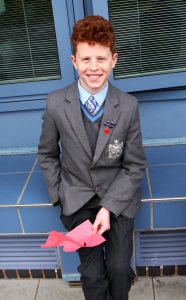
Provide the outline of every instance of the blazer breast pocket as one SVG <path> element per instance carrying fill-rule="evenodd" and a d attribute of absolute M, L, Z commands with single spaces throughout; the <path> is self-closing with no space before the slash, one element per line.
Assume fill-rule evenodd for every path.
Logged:
<path fill-rule="evenodd" d="M 114 140 L 110 142 L 107 146 L 105 150 L 105 159 L 107 162 L 114 163 L 120 160 L 122 156 L 124 147 L 125 145 L 125 140 L 114 139 Z"/>

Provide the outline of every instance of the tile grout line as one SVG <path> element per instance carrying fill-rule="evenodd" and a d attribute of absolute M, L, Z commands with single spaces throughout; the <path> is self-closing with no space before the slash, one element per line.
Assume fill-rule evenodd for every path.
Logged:
<path fill-rule="evenodd" d="M 36 159 L 31 170 L 22 190 L 17 202 L 17 204 L 19 204 L 21 200 L 25 190 L 32 174 L 33 174 L 34 169 L 37 163 L 37 159 Z M 21 228 L 23 234 L 24 233 L 25 233 L 23 222 L 20 210 L 21 209 L 17 208 L 17 212 Z"/>
<path fill-rule="evenodd" d="M 21 193 L 18 198 L 17 203 L 18 204 L 21 202 L 24 192 L 30 179 L 32 174 L 33 174 L 34 169 L 37 163 L 37 158 L 36 161 L 35 161 L 33 166 L 29 174 L 25 183 L 21 192 Z"/>
<path fill-rule="evenodd" d="M 146 173 L 148 186 L 150 198 L 153 198 L 152 185 L 150 177 L 149 167 L 146 168 Z"/>
<path fill-rule="evenodd" d="M 155 293 L 154 280 L 153 276 L 152 278 L 152 286 L 153 296 L 153 300 L 156 300 Z M 35 299 L 34 298 L 34 300 L 35 300 Z"/>
<path fill-rule="evenodd" d="M 17 208 L 17 212 L 20 223 L 21 229 L 23 234 L 24 233 L 25 233 L 23 222 L 21 214 L 19 208 Z"/>
<path fill-rule="evenodd" d="M 35 295 L 33 300 L 36 300 L 37 298 L 39 287 L 40 283 L 40 279 L 39 278 L 38 283 L 36 289 Z"/>
<path fill-rule="evenodd" d="M 146 173 L 148 186 L 150 197 L 153 198 L 152 185 L 150 175 L 150 171 L 148 166 L 146 169 Z M 151 201 L 150 206 L 150 223 L 151 231 L 154 227 L 154 205 Z"/>
<path fill-rule="evenodd" d="M 12 171 L 10 172 L 0 172 L 0 175 L 7 175 L 22 174 L 27 174 L 31 172 L 26 171 L 15 171 L 17 172 Z M 37 171 L 34 172 L 36 173 L 41 173 L 41 171 L 39 170 Z"/>
<path fill-rule="evenodd" d="M 162 167 L 167 166 L 175 166 L 186 165 L 186 162 L 182 162 L 178 163 L 166 163 L 152 164 L 148 164 L 148 167 L 161 167 L 164 166 Z"/>

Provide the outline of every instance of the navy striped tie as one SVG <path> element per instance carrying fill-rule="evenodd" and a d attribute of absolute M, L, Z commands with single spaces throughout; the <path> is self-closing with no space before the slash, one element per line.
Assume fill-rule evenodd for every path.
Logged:
<path fill-rule="evenodd" d="M 91 114 L 94 115 L 97 113 L 98 109 L 99 108 L 95 98 L 93 98 L 95 97 L 91 95 L 87 100 L 85 104 L 86 107 Z"/>

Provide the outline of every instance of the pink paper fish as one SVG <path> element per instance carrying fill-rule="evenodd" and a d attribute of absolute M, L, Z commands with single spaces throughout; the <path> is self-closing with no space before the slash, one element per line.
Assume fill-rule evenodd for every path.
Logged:
<path fill-rule="evenodd" d="M 66 252 L 70 252 L 75 251 L 82 247 L 93 247 L 98 245 L 104 242 L 106 240 L 100 234 L 93 231 L 92 225 L 90 221 L 88 220 L 87 220 L 82 223 L 66 234 L 61 233 L 56 231 L 51 231 L 50 235 L 49 235 L 47 240 L 46 243 L 41 246 L 43 248 L 51 248 L 59 246 L 64 246 L 63 250 Z"/>

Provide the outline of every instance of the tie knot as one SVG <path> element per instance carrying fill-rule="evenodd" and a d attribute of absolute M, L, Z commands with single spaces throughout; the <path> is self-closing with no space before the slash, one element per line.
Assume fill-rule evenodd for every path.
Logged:
<path fill-rule="evenodd" d="M 95 100 L 94 96 L 91 95 L 89 98 L 91 101 Z"/>
<path fill-rule="evenodd" d="M 95 97 L 91 95 L 87 100 L 85 104 L 89 112 L 93 115 L 95 115 L 97 113 L 98 109 L 99 108 L 95 98 L 93 98 Z"/>

